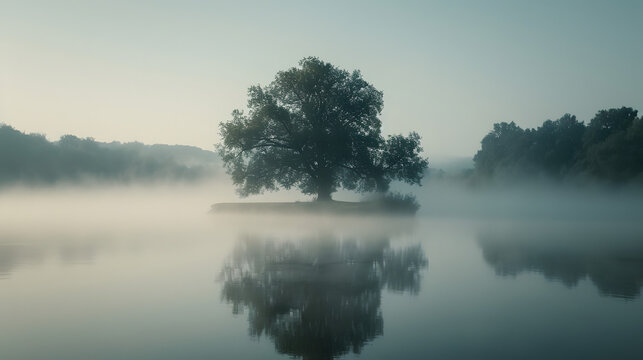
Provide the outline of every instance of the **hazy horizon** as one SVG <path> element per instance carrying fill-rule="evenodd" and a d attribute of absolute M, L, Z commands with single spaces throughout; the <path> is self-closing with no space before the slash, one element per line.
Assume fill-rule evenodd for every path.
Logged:
<path fill-rule="evenodd" d="M 195 1 L 131 2 L 19 1 L 3 0 L 0 9 L 0 121 L 24 131 L 46 134 L 51 141 L 65 134 L 111 141 L 193 145 L 210 151 L 219 140 L 218 123 L 229 120 L 232 109 L 245 107 L 248 86 L 269 83 L 278 71 L 293 67 L 302 57 L 315 56 L 348 70 L 361 69 L 364 78 L 384 93 L 383 133 L 419 132 L 425 152 L 431 157 L 471 157 L 480 146 L 480 140 L 496 122 L 513 121 L 523 127 L 533 127 L 569 112 L 587 123 L 598 110 L 626 106 L 643 109 L 643 72 L 637 71 L 643 61 L 643 47 L 637 45 L 643 3 L 634 1 L 604 2 L 472 2 L 388 3 L 382 2 L 322 3 L 283 2 L 271 4 L 251 1 L 226 4 Z"/>

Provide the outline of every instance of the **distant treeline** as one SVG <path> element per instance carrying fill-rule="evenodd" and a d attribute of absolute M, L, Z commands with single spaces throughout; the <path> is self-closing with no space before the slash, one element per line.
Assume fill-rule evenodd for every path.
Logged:
<path fill-rule="evenodd" d="M 212 152 L 189 146 L 149 145 L 138 143 L 101 143 L 89 138 L 82 139 L 72 135 L 65 135 L 55 142 L 48 141 L 43 135 L 23 133 L 7 125 L 0 124 L 0 185 L 13 183 L 40 184 L 67 181 L 90 181 L 113 182 L 197 180 L 213 174 L 218 164 L 217 155 Z"/>
<path fill-rule="evenodd" d="M 495 124 L 493 130 L 481 140 L 482 147 L 474 157 L 474 177 L 479 178 L 500 178 L 545 177 L 560 180 L 567 179 L 590 178 L 611 183 L 627 183 L 634 182 L 643 183 L 643 118 L 637 118 L 637 110 L 626 107 L 616 109 L 600 110 L 587 125 L 577 120 L 575 116 L 567 114 L 557 120 L 547 120 L 540 127 L 533 129 L 522 129 L 513 122 L 509 123 L 504 122 Z"/>

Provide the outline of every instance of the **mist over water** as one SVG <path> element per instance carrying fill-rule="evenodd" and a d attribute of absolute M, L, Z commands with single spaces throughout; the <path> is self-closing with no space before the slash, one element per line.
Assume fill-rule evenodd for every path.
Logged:
<path fill-rule="evenodd" d="M 0 0 L 0 360 L 383 359 L 643 359 L 643 114 L 643 48 L 639 44 L 643 1 L 487 2 L 473 1 L 285 2 Z"/>
<path fill-rule="evenodd" d="M 629 358 L 643 350 L 637 335 L 643 330 L 643 224 L 640 192 L 590 189 L 572 191 L 546 187 L 479 189 L 433 181 L 414 191 L 422 207 L 416 217 L 241 214 L 209 213 L 211 203 L 238 200 L 232 186 L 223 180 L 194 185 L 50 187 L 46 188 L 14 187 L 0 191 L 0 357 L 4 359 L 195 359 L 200 358 L 277 359 L 292 356 L 306 359 L 359 358 L 378 359 L 397 358 Z M 309 200 L 305 196 L 289 192 L 266 194 L 246 201 Z M 335 197 L 349 199 L 353 194 L 341 193 Z"/>

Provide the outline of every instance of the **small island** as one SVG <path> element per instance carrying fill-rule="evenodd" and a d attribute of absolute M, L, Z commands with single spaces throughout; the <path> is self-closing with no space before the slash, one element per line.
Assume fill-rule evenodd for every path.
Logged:
<path fill-rule="evenodd" d="M 227 171 L 241 196 L 283 189 L 298 188 L 302 193 L 316 196 L 316 200 L 309 203 L 236 203 L 214 204 L 213 211 L 260 211 L 364 213 L 394 212 L 412 214 L 418 209 L 418 204 L 411 195 L 388 194 L 389 186 L 393 180 L 419 185 L 428 165 L 428 159 L 423 157 L 419 134 L 382 136 L 380 115 L 383 108 L 383 93 L 364 80 L 359 71 L 347 72 L 313 56 L 300 61 L 299 66 L 278 73 L 272 83 L 264 87 L 258 85 L 248 88 L 248 111 L 234 110 L 230 121 L 220 124 L 220 133 L 223 140 L 218 149 Z M 332 194 L 340 188 L 365 193 L 375 193 L 376 200 L 361 202 L 332 201 Z"/>
<path fill-rule="evenodd" d="M 293 214 L 325 214 L 348 215 L 393 215 L 406 216 L 415 214 L 419 207 L 419 205 L 412 196 L 408 195 L 391 194 L 379 199 L 356 202 L 331 200 L 327 201 L 291 202 L 245 202 L 217 203 L 212 205 L 211 212 L 216 213 L 270 213 Z"/>

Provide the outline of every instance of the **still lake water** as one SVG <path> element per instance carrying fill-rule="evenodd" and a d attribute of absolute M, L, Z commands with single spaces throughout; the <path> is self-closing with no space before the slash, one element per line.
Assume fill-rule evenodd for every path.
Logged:
<path fill-rule="evenodd" d="M 372 359 L 571 359 L 643 359 L 643 228 L 640 222 L 625 221 L 477 218 L 439 217 L 424 213 L 413 219 L 235 215 L 205 214 L 206 205 L 169 209 L 147 198 L 116 208 L 104 205 L 114 201 L 109 194 L 87 199 L 48 198 L 50 206 L 39 203 L 36 196 L 21 202 L 23 208 L 2 209 L 3 226 L 0 230 L 0 359 L 284 359 L 292 356 L 307 359 L 355 358 Z"/>

